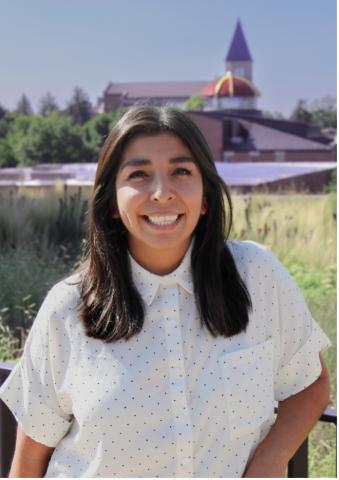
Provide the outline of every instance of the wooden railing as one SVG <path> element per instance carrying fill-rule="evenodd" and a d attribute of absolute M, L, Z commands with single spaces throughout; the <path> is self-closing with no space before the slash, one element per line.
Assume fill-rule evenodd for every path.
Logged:
<path fill-rule="evenodd" d="M 6 477 L 10 469 L 10 466 L 14 451 L 16 432 L 16 420 L 6 405 L 0 400 L 0 477 Z M 294 456 L 290 461 L 288 465 L 288 477 L 293 478 L 308 478 L 308 439 L 306 439 Z M 337 425 L 337 414 L 335 409 L 327 408 L 319 420 L 320 421 Z M 13 368 L 13 364 L 4 363 L 0 362 L 0 385 L 3 383 Z"/>

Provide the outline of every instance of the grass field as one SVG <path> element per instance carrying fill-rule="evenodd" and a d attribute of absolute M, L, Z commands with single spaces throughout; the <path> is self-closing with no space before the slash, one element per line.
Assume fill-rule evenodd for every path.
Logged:
<path fill-rule="evenodd" d="M 17 328 L 28 329 L 40 304 L 46 293 L 47 289 L 72 270 L 74 262 L 78 259 L 85 230 L 88 195 L 79 191 L 65 196 L 61 189 L 46 196 L 35 195 L 24 191 L 0 197 L 0 304 L 0 359 L 7 360 L 14 357 L 14 343 L 13 332 L 17 333 Z M 289 270 L 302 289 L 313 316 L 326 332 L 334 345 L 324 353 L 331 377 L 331 406 L 335 406 L 336 398 L 336 194 L 323 196 L 310 196 L 294 195 L 282 196 L 268 195 L 234 196 L 234 219 L 231 237 L 238 239 L 250 239 L 270 247 L 272 251 Z M 335 477 L 336 453 L 335 429 L 330 425 L 318 424 L 310 436 L 309 467 L 311 477 Z"/>

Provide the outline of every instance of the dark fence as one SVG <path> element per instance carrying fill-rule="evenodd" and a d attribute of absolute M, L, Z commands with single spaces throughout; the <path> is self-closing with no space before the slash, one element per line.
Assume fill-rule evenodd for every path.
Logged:
<path fill-rule="evenodd" d="M 0 477 L 6 477 L 10 469 L 10 466 L 14 451 L 16 432 L 16 420 L 6 405 L 0 400 Z M 308 440 L 307 438 L 290 461 L 288 465 L 288 477 L 293 478 L 308 478 Z M 335 409 L 327 408 L 319 420 L 320 421 L 337 425 L 337 414 Z M 14 365 L 0 362 L 0 385 L 2 384 L 10 373 Z"/>

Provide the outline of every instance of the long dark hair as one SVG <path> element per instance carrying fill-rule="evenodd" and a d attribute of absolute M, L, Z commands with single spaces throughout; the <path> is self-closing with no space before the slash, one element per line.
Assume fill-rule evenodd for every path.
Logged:
<path fill-rule="evenodd" d="M 208 209 L 206 214 L 201 216 L 193 234 L 195 238 L 191 256 L 191 262 L 194 291 L 201 322 L 213 336 L 220 335 L 231 336 L 245 330 L 248 323 L 248 315 L 252 306 L 249 293 L 237 270 L 234 260 L 226 242 L 230 232 L 232 221 L 232 205 L 228 188 L 218 174 L 209 147 L 197 126 L 183 113 L 173 108 L 143 106 L 132 108 L 123 116 L 110 133 L 103 146 L 100 153 L 89 214 L 87 253 L 81 268 L 81 294 L 80 315 L 87 336 L 103 339 L 106 343 L 123 338 L 127 339 L 141 331 L 144 321 L 145 307 L 142 299 L 132 280 L 127 249 L 127 231 L 120 219 L 112 219 L 112 212 L 117 210 L 115 182 L 123 151 L 129 141 L 137 135 L 152 135 L 164 132 L 173 133 L 189 148 L 202 175 L 204 195 L 207 201 Z"/>

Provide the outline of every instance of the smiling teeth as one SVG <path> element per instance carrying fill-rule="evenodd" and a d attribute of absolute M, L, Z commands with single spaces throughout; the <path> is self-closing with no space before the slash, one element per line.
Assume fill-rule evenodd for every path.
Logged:
<path fill-rule="evenodd" d="M 173 215 L 171 216 L 149 216 L 147 217 L 150 222 L 157 225 L 169 225 L 175 222 L 177 219 L 179 215 Z"/>

